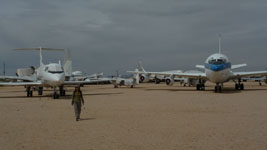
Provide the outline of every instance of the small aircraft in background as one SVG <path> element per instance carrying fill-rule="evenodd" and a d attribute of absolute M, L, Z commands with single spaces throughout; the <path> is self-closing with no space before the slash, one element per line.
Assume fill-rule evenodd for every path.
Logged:
<path fill-rule="evenodd" d="M 138 70 L 140 73 L 140 82 L 146 82 L 155 81 L 156 84 L 158 84 L 162 81 L 164 81 L 167 83 L 165 84 L 171 86 L 175 83 L 173 82 L 179 82 L 185 86 L 187 85 L 190 86 L 196 86 L 200 80 L 192 78 L 176 77 L 174 79 L 172 83 L 172 79 L 165 75 L 160 75 L 152 74 L 146 71 L 145 70 L 143 67 L 141 62 L 139 60 L 138 66 Z M 160 73 L 171 73 L 169 74 L 177 73 L 181 73 L 184 71 L 180 70 L 173 70 L 169 71 L 164 71 Z M 200 71 L 194 70 L 189 70 L 191 71 L 187 71 L 184 73 L 201 73 Z"/>
<path fill-rule="evenodd" d="M 40 48 L 26 48 L 14 49 L 17 50 L 30 50 L 39 51 L 40 53 L 40 66 L 36 69 L 33 67 L 29 68 L 19 69 L 17 73 L 17 76 L 1 76 L 0 79 L 7 80 L 12 80 L 12 82 L 0 82 L 1 87 L 2 86 L 22 86 L 26 87 L 27 97 L 32 97 L 33 95 L 33 91 L 34 89 L 38 89 L 38 95 L 42 95 L 44 86 L 45 87 L 52 87 L 54 90 L 53 98 L 58 100 L 59 96 L 65 96 L 65 92 L 64 87 L 66 85 L 72 85 L 77 86 L 98 82 L 97 80 L 91 81 L 66 81 L 65 74 L 63 67 L 61 65 L 60 60 L 59 63 L 54 63 L 44 64 L 43 61 L 42 52 L 43 50 L 48 51 L 64 51 L 64 49 L 43 48 L 39 47 Z M 60 93 L 59 95 L 57 91 L 57 87 L 58 88 Z"/>
<path fill-rule="evenodd" d="M 144 68 L 143 69 L 142 63 L 140 60 L 138 63 L 138 70 L 140 73 L 140 81 L 141 83 L 148 82 L 156 82 L 154 83 L 159 84 L 161 82 L 166 80 L 166 76 L 162 75 L 157 75 L 148 73 Z M 161 73 L 180 73 L 183 71 L 179 70 L 173 70 L 169 71 L 164 71 Z M 181 78 L 175 78 L 175 81 L 180 81 Z"/>
<path fill-rule="evenodd" d="M 110 83 L 109 79 L 108 78 L 104 78 L 103 75 L 104 75 L 102 71 L 102 73 L 96 73 L 89 75 L 87 75 L 83 73 L 80 71 L 72 71 L 72 62 L 70 50 L 68 49 L 65 55 L 64 62 L 64 66 L 65 76 L 67 81 L 92 81 L 97 80 L 99 84 L 104 83 Z"/>
<path fill-rule="evenodd" d="M 134 73 L 134 76 L 129 78 L 125 78 L 118 75 L 116 77 L 112 77 L 111 82 L 114 86 L 114 88 L 118 88 L 120 86 L 127 86 L 133 88 L 137 85 L 139 84 L 139 73 Z M 136 72 L 138 72 L 138 69 L 136 69 Z"/>

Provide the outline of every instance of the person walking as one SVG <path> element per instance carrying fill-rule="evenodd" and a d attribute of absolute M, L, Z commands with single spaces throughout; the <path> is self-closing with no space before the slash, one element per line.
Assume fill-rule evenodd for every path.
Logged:
<path fill-rule="evenodd" d="M 81 108 L 82 104 L 84 105 L 84 101 L 82 93 L 80 89 L 80 87 L 75 87 L 75 89 L 73 93 L 72 100 L 72 105 L 74 106 L 74 110 L 76 119 L 77 122 L 80 118 Z"/>

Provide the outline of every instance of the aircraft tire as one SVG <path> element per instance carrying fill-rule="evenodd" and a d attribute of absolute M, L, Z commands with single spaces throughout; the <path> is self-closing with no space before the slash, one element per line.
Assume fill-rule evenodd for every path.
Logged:
<path fill-rule="evenodd" d="M 235 89 L 238 90 L 239 90 L 239 85 L 237 84 L 235 84 Z"/>
<path fill-rule="evenodd" d="M 244 84 L 240 84 L 240 90 L 244 90 Z"/>

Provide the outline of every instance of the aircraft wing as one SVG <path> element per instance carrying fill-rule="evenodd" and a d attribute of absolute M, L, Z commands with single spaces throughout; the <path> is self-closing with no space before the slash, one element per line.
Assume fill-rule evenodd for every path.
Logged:
<path fill-rule="evenodd" d="M 179 73 L 174 73 L 158 72 L 145 72 L 151 75 L 158 75 L 167 76 L 182 77 L 186 78 L 201 79 L 207 79 L 206 76 L 206 74 L 201 72 L 193 73 L 185 73 L 187 72 L 181 73 L 183 72 Z M 141 74 L 143 72 L 130 71 L 126 71 L 129 73 L 137 74 L 137 73 Z"/>
<path fill-rule="evenodd" d="M 95 80 L 81 81 L 64 81 L 64 83 L 62 84 L 67 85 L 81 85 L 94 84 L 106 82 L 112 81 L 109 79 L 101 79 L 99 80 Z"/>
<path fill-rule="evenodd" d="M 267 71 L 257 71 L 253 72 L 233 72 L 232 80 L 233 79 L 237 79 L 242 77 L 246 77 L 259 76 L 267 76 Z"/>
<path fill-rule="evenodd" d="M 38 86 L 42 85 L 41 81 L 38 81 L 34 82 L 0 82 L 0 86 Z"/>
<path fill-rule="evenodd" d="M 15 81 L 19 80 L 29 82 L 29 81 L 32 82 L 36 81 L 33 77 L 29 77 L 25 76 L 26 77 L 11 76 L 0 76 L 0 79 L 5 80 L 9 80 L 7 81 L 13 80 L 17 80 Z"/>

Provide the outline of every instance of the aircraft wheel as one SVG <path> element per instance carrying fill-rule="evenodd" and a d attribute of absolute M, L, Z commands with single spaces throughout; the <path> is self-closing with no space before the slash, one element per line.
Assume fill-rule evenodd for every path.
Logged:
<path fill-rule="evenodd" d="M 240 90 L 244 90 L 244 84 L 240 84 Z"/>
<path fill-rule="evenodd" d="M 131 89 L 132 88 L 135 86 L 131 85 Z"/>
<path fill-rule="evenodd" d="M 66 94 L 65 90 L 61 90 L 63 91 L 60 91 L 60 96 L 65 96 L 65 92 Z"/>
<path fill-rule="evenodd" d="M 200 84 L 197 84 L 196 89 L 196 90 L 200 90 Z"/>
<path fill-rule="evenodd" d="M 38 89 L 38 95 L 42 95 L 43 93 L 43 89 L 44 88 L 40 87 Z"/>
<path fill-rule="evenodd" d="M 201 90 L 205 91 L 203 90 L 205 90 L 205 85 L 203 84 L 201 84 Z"/>
<path fill-rule="evenodd" d="M 60 98 L 58 97 L 60 96 L 56 93 L 58 92 L 54 92 L 53 98 L 56 99 Z"/>
<path fill-rule="evenodd" d="M 114 88 L 118 88 L 118 85 L 114 85 Z"/>
<path fill-rule="evenodd" d="M 218 86 L 218 91 L 221 92 L 222 92 L 222 86 Z"/>
<path fill-rule="evenodd" d="M 239 85 L 237 84 L 235 84 L 235 89 L 238 90 L 239 90 Z"/>

